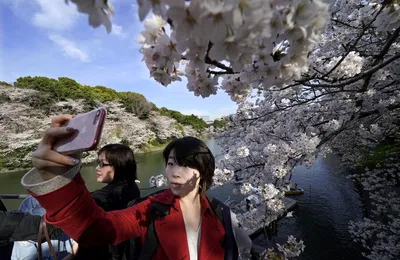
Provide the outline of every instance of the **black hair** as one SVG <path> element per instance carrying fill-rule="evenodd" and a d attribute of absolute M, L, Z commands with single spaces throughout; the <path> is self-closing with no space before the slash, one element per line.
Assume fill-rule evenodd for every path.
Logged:
<path fill-rule="evenodd" d="M 205 143 L 194 137 L 188 136 L 173 140 L 164 148 L 163 155 L 165 163 L 167 165 L 169 155 L 172 150 L 176 151 L 175 152 L 175 159 L 177 164 L 181 166 L 189 167 L 198 170 L 200 173 L 200 184 L 201 192 L 204 192 L 211 187 L 213 180 L 214 173 L 215 167 L 215 161 L 214 157 L 212 153 Z"/>
<path fill-rule="evenodd" d="M 98 155 L 104 153 L 105 157 L 110 165 L 114 167 L 114 177 L 113 181 L 121 180 L 125 180 L 129 182 L 134 182 L 137 178 L 137 166 L 134 155 L 132 149 L 125 145 L 121 144 L 108 144 L 103 147 L 98 151 Z"/>

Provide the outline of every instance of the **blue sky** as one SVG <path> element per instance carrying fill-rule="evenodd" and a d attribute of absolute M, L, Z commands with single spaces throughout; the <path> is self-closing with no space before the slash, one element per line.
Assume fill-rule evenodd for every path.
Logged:
<path fill-rule="evenodd" d="M 0 81 L 14 82 L 16 78 L 23 76 L 43 76 L 55 78 L 63 76 L 73 78 L 82 84 L 93 85 L 103 85 L 118 91 L 134 91 L 142 94 L 150 101 L 160 107 L 164 106 L 187 114 L 208 115 L 212 118 L 234 113 L 237 107 L 224 92 L 220 91 L 216 96 L 204 99 L 200 97 L 196 97 L 186 89 L 186 82 L 175 83 L 165 88 L 151 78 L 139 52 L 139 46 L 135 41 L 143 26 L 138 19 L 136 0 L 124 0 L 112 1 L 116 11 L 113 21 L 113 32 L 108 35 L 104 27 L 93 28 L 88 25 L 87 16 L 76 11 L 76 7 L 73 3 L 65 4 L 63 0 L 0 0 Z"/>

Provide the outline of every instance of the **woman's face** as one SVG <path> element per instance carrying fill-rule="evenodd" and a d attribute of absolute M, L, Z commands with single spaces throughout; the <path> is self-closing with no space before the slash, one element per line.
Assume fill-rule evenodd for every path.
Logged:
<path fill-rule="evenodd" d="M 108 160 L 107 160 L 104 152 L 98 156 L 98 162 L 99 162 L 96 168 L 97 180 L 97 182 L 104 183 L 111 183 L 114 178 L 114 167 L 109 164 Z"/>
<path fill-rule="evenodd" d="M 181 197 L 185 196 L 193 191 L 198 190 L 200 178 L 200 174 L 198 170 L 178 165 L 175 158 L 175 153 L 174 149 L 170 152 L 165 172 L 168 186 L 171 190 L 174 195 Z"/>

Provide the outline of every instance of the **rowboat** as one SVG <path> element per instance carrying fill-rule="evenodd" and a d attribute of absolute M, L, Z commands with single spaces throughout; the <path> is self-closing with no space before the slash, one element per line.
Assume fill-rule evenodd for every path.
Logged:
<path fill-rule="evenodd" d="M 297 188 L 292 188 L 288 191 L 285 192 L 285 195 L 288 196 L 298 195 L 302 195 L 304 194 L 304 190 L 302 188 L 296 187 Z"/>

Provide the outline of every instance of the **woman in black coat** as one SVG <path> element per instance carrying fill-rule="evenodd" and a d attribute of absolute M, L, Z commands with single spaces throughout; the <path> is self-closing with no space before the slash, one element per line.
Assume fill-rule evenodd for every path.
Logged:
<path fill-rule="evenodd" d="M 98 153 L 98 164 L 96 168 L 97 180 L 98 182 L 108 184 L 101 189 L 92 192 L 92 196 L 98 205 L 106 211 L 112 211 L 126 208 L 128 203 L 129 202 L 140 197 L 140 191 L 136 183 L 137 177 L 137 167 L 133 151 L 127 146 L 120 144 L 110 144 L 101 148 Z M 124 253 L 129 244 L 128 240 L 116 246 L 111 245 L 109 249 L 111 254 L 108 259 L 119 260 L 123 259 Z M 106 252 L 105 248 L 99 248 L 83 249 L 81 246 L 78 252 L 78 256 L 82 259 L 94 259 L 93 256 L 94 253 L 100 254 L 103 259 Z M 95 258 L 99 259 L 100 255 Z M 90 254 L 90 258 L 86 254 Z"/>

